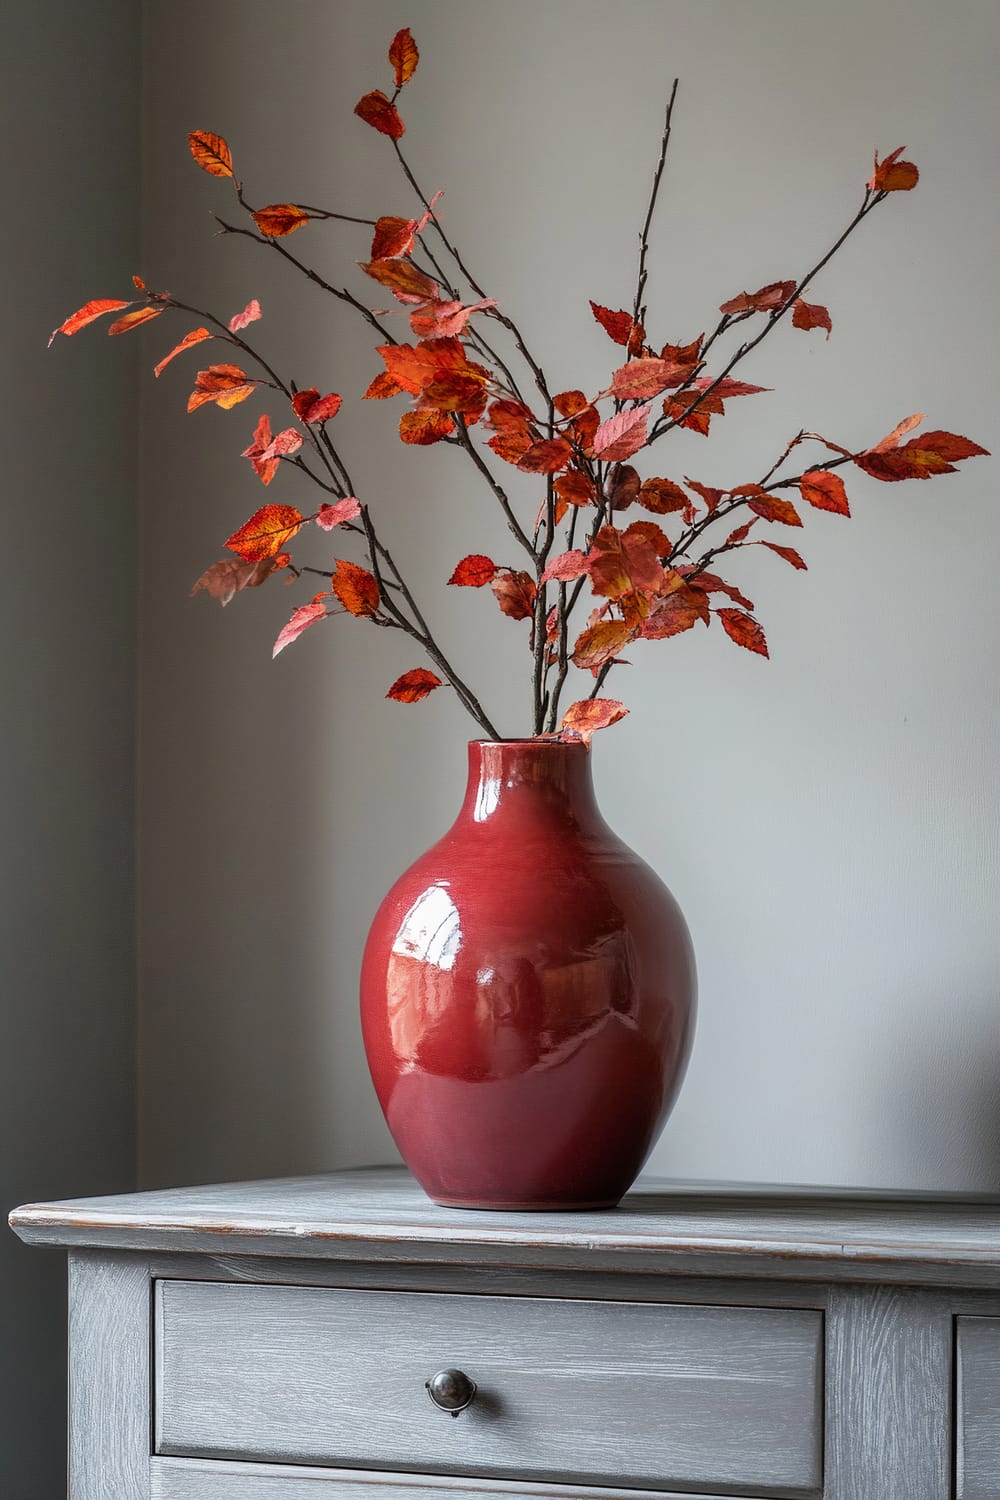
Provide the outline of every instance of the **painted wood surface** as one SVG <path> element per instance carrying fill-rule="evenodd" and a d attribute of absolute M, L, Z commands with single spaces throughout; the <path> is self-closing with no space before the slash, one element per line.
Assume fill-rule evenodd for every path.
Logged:
<path fill-rule="evenodd" d="M 787 1278 L 1000 1287 L 1000 1200 L 993 1198 L 852 1194 L 810 1190 L 723 1190 L 707 1185 L 644 1183 L 614 1211 L 579 1214 L 521 1214 L 448 1210 L 433 1205 L 401 1169 L 383 1168 L 305 1178 L 202 1187 L 23 1207 L 10 1216 L 14 1229 L 28 1242 L 155 1250 L 240 1253 L 374 1261 L 542 1265 L 595 1269 L 675 1270 L 682 1274 L 773 1275 L 777 1266 Z"/>
<path fill-rule="evenodd" d="M 827 1313 L 826 1430 L 826 1500 L 948 1500 L 952 1492 L 952 1416 L 951 1407 L 953 1324 L 946 1297 L 892 1288 L 834 1288 Z"/>
<path fill-rule="evenodd" d="M 813 1311 L 352 1291 L 236 1284 L 162 1281 L 157 1296 L 157 1453 L 236 1458 L 661 1488 L 692 1485 L 799 1495 L 819 1491 L 821 1472 L 823 1316 Z M 423 1385 L 438 1369 L 458 1366 L 480 1387 L 472 1407 L 456 1419 L 434 1407 Z"/>
<path fill-rule="evenodd" d="M 510 1482 L 460 1477 L 344 1470 L 332 1475 L 329 1470 L 304 1467 L 290 1468 L 254 1463 L 155 1458 L 151 1462 L 151 1500 L 691 1500 L 691 1493 L 611 1488 L 574 1485 L 571 1492 L 561 1485 Z M 732 1496 L 698 1492 L 698 1500 L 732 1500 Z"/>
<path fill-rule="evenodd" d="M 150 1378 L 151 1282 L 143 1260 L 125 1254 L 102 1257 L 81 1253 L 70 1256 L 69 1379 L 69 1489 L 71 1500 L 149 1500 L 151 1382 Z"/>
<path fill-rule="evenodd" d="M 958 1500 L 996 1500 L 1000 1493 L 1000 1317 L 976 1317 L 962 1316 L 957 1319 L 956 1346 L 957 1372 L 956 1401 L 956 1456 Z"/>

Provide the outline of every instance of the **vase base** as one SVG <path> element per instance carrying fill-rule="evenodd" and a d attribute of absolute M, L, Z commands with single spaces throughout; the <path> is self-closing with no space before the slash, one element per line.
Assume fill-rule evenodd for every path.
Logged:
<path fill-rule="evenodd" d="M 434 1203 L 445 1208 L 484 1212 L 492 1211 L 507 1212 L 569 1213 L 615 1209 L 618 1205 L 620 1198 L 596 1199 L 581 1201 L 506 1201 L 466 1199 L 428 1194 Z"/>

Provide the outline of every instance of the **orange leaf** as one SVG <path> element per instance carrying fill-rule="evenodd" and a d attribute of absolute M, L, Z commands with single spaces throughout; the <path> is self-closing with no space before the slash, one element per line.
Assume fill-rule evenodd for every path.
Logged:
<path fill-rule="evenodd" d="M 803 524 L 796 509 L 791 502 L 775 494 L 763 492 L 759 495 L 752 495 L 747 502 L 750 509 L 764 520 L 799 527 Z"/>
<path fill-rule="evenodd" d="M 643 482 L 636 497 L 639 505 L 655 514 L 665 514 L 686 509 L 689 503 L 688 498 L 680 486 L 666 479 L 660 478 L 649 478 Z"/>
<path fill-rule="evenodd" d="M 584 670 L 596 670 L 615 657 L 618 653 L 633 637 L 633 629 L 624 620 L 601 620 L 585 629 L 575 643 L 572 654 L 573 664 Z"/>
<path fill-rule="evenodd" d="M 328 612 L 322 600 L 324 596 L 318 595 L 314 601 L 296 609 L 276 640 L 272 652 L 272 660 L 308 628 L 327 616 Z"/>
<path fill-rule="evenodd" d="M 526 452 L 532 447 L 533 439 L 526 433 L 514 430 L 497 432 L 489 441 L 488 445 L 494 453 L 510 464 L 517 465 Z"/>
<path fill-rule="evenodd" d="M 533 442 L 518 461 L 518 467 L 528 473 L 550 474 L 567 467 L 573 456 L 572 446 L 562 438 L 540 439 Z"/>
<path fill-rule="evenodd" d="M 794 292 L 797 284 L 795 281 L 783 281 L 768 284 L 752 294 L 744 292 L 719 307 L 724 314 L 732 315 L 744 312 L 772 311 L 782 306 Z"/>
<path fill-rule="evenodd" d="M 380 593 L 377 580 L 369 571 L 347 560 L 339 559 L 336 563 L 331 582 L 332 591 L 347 611 L 357 617 L 375 616 L 380 601 Z"/>
<path fill-rule="evenodd" d="M 573 417 L 583 410 L 590 404 L 583 392 L 573 389 L 559 394 L 553 397 L 553 404 L 557 412 L 564 417 Z"/>
<path fill-rule="evenodd" d="M 372 260 L 389 259 L 408 255 L 413 247 L 417 221 L 397 216 L 382 216 L 376 221 L 371 250 Z"/>
<path fill-rule="evenodd" d="M 619 721 L 630 712 L 620 701 L 597 698 L 578 701 L 570 706 L 564 715 L 561 723 L 562 737 L 577 737 L 588 745 L 594 733 Z"/>
<path fill-rule="evenodd" d="M 338 412 L 342 404 L 342 396 L 333 393 L 320 397 L 318 389 L 314 387 L 296 392 L 292 398 L 292 405 L 296 414 L 303 423 L 316 424 L 331 420 Z"/>
<path fill-rule="evenodd" d="M 381 90 L 374 90 L 363 96 L 355 107 L 354 113 L 379 132 L 384 134 L 397 141 L 405 132 L 405 126 L 395 106 Z"/>
<path fill-rule="evenodd" d="M 431 301 L 414 310 L 410 317 L 410 325 L 414 332 L 422 337 L 447 336 L 458 336 L 463 333 L 469 318 L 475 313 L 497 307 L 496 299 L 484 298 L 471 305 L 464 305 L 458 301 Z"/>
<path fill-rule="evenodd" d="M 350 496 L 331 504 L 327 503 L 321 504 L 315 518 L 317 524 L 321 529 L 329 531 L 339 525 L 355 519 L 361 512 L 361 505 L 356 497 Z"/>
<path fill-rule="evenodd" d="M 633 327 L 633 319 L 630 313 L 623 311 L 612 311 L 591 301 L 590 305 L 595 319 L 599 322 L 615 343 L 622 345 L 628 344 Z"/>
<path fill-rule="evenodd" d="M 603 526 L 594 538 L 587 562 L 594 594 L 616 600 L 633 591 L 652 593 L 662 586 L 664 575 L 655 546 L 644 531 L 644 523 L 635 523 L 622 534 L 612 525 Z"/>
<path fill-rule="evenodd" d="M 257 561 L 275 556 L 297 532 L 303 521 L 303 515 L 293 506 L 268 504 L 257 510 L 252 517 L 229 538 L 225 545 L 247 561 Z"/>
<path fill-rule="evenodd" d="M 143 306 L 128 313 L 111 324 L 107 331 L 110 336 L 119 335 L 128 331 L 162 315 L 166 308 L 162 306 Z"/>
<path fill-rule="evenodd" d="M 157 379 L 165 367 L 178 355 L 190 347 L 213 336 L 207 328 L 198 328 L 185 336 L 183 340 L 174 347 L 154 368 L 154 375 Z"/>
<path fill-rule="evenodd" d="M 439 411 L 480 415 L 487 399 L 484 383 L 480 376 L 447 372 L 432 379 L 423 389 L 422 398 L 425 403 Z"/>
<path fill-rule="evenodd" d="M 224 138 L 214 133 L 203 131 L 194 131 L 188 134 L 189 149 L 196 163 L 211 175 L 219 177 L 233 177 L 232 152 Z"/>
<path fill-rule="evenodd" d="M 146 291 L 146 285 L 141 276 L 133 274 L 132 279 L 134 287 L 141 291 Z"/>
<path fill-rule="evenodd" d="M 840 476 L 825 470 L 813 470 L 803 475 L 799 482 L 799 489 L 803 499 L 816 508 L 850 517 L 849 503 L 844 484 Z"/>
<path fill-rule="evenodd" d="M 651 401 L 643 406 L 625 410 L 608 419 L 599 426 L 594 438 L 594 453 L 606 461 L 620 461 L 628 459 L 647 443 L 647 424 L 652 405 Z"/>
<path fill-rule="evenodd" d="M 557 476 L 553 483 L 556 494 L 561 501 L 574 506 L 584 506 L 594 503 L 596 498 L 594 483 L 587 475 L 576 469 L 571 469 Z"/>
<path fill-rule="evenodd" d="M 759 623 L 743 611 L 736 609 L 723 608 L 716 612 L 728 636 L 737 644 L 753 652 L 769 657 L 765 635 Z"/>
<path fill-rule="evenodd" d="M 393 683 L 386 694 L 386 698 L 405 703 L 415 703 L 425 698 L 436 688 L 442 686 L 442 680 L 426 668 L 417 668 L 406 672 Z"/>
<path fill-rule="evenodd" d="M 885 192 L 913 189 L 919 179 L 919 171 L 913 162 L 899 160 L 905 147 L 900 147 L 895 150 L 880 163 L 875 151 L 873 176 L 869 179 L 867 186 L 870 191 Z"/>
<path fill-rule="evenodd" d="M 481 554 L 474 554 L 465 557 L 457 565 L 448 581 L 450 585 L 469 587 L 481 587 L 492 581 L 498 571 L 497 566 L 489 557 Z"/>
<path fill-rule="evenodd" d="M 557 556 L 548 563 L 541 577 L 541 584 L 551 581 L 566 582 L 572 581 L 580 577 L 588 571 L 588 561 L 584 553 L 576 548 Z"/>
<path fill-rule="evenodd" d="M 776 554 L 795 568 L 804 570 L 807 566 L 801 556 L 795 549 L 766 541 L 759 543 Z"/>
<path fill-rule="evenodd" d="M 516 620 L 530 618 L 533 614 L 535 598 L 537 592 L 535 582 L 527 572 L 503 569 L 491 581 L 491 587 L 503 613 Z"/>
<path fill-rule="evenodd" d="M 875 444 L 871 451 L 882 452 L 897 447 L 902 437 L 917 427 L 924 419 L 925 413 L 915 413 L 902 420 L 888 435 Z"/>
<path fill-rule="evenodd" d="M 817 304 L 810 304 L 798 297 L 793 305 L 792 322 L 796 328 L 808 330 L 818 327 L 825 329 L 828 339 L 832 330 L 832 324 L 828 310 L 824 306 Z"/>
<path fill-rule="evenodd" d="M 962 436 L 942 431 L 931 431 L 896 448 L 884 451 L 877 450 L 857 455 L 853 462 L 873 477 L 887 481 L 897 481 L 909 478 L 927 479 L 935 474 L 955 472 L 955 462 L 975 456 L 988 456 L 988 450 Z"/>
<path fill-rule="evenodd" d="M 268 454 L 272 439 L 269 416 L 265 413 L 260 416 L 255 429 L 253 441 L 241 455 L 250 459 L 252 466 L 260 479 L 266 486 L 271 482 L 280 465 L 280 457 L 276 454 Z"/>
<path fill-rule="evenodd" d="M 104 314 L 127 307 L 129 302 L 118 299 L 94 299 L 87 303 L 68 318 L 53 331 L 48 341 L 49 347 L 59 332 L 69 337 Z"/>
<path fill-rule="evenodd" d="M 707 624 L 709 619 L 709 608 L 706 594 L 694 588 L 684 585 L 669 594 L 644 621 L 641 628 L 641 634 L 644 639 L 665 639 L 684 632 L 694 626 L 700 618 Z"/>
<path fill-rule="evenodd" d="M 372 380 L 363 395 L 363 399 L 387 399 L 400 393 L 405 389 L 396 378 L 387 371 L 383 371 Z"/>
<path fill-rule="evenodd" d="M 247 398 L 260 382 L 249 377 L 237 366 L 226 364 L 210 366 L 207 370 L 199 371 L 196 376 L 195 388 L 188 400 L 187 411 L 192 412 L 208 402 L 215 402 L 222 409 L 230 409 Z"/>
<path fill-rule="evenodd" d="M 406 443 L 416 445 L 431 445 L 447 437 L 454 429 L 454 422 L 447 414 L 431 409 L 419 409 L 406 412 L 400 418 L 399 430 L 401 440 Z"/>
<path fill-rule="evenodd" d="M 294 204 L 285 203 L 270 205 L 254 212 L 252 216 L 257 226 L 265 236 L 277 238 L 292 234 L 309 222 L 310 215 Z"/>
<path fill-rule="evenodd" d="M 248 562 L 235 558 L 228 558 L 215 563 L 202 574 L 191 589 L 191 597 L 203 590 L 225 607 L 237 593 L 248 587 L 257 587 L 263 584 L 271 574 L 282 569 L 288 565 L 290 558 L 287 553 L 281 553 L 276 556 Z"/>
<path fill-rule="evenodd" d="M 388 58 L 394 69 L 395 83 L 397 88 L 402 87 L 412 77 L 419 60 L 419 52 L 408 27 L 404 28 L 396 33 L 389 47 Z"/>
<path fill-rule="evenodd" d="M 375 259 L 367 263 L 359 262 L 360 267 L 365 273 L 392 292 L 400 301 L 425 301 L 435 297 L 439 289 L 438 284 L 406 259 L 394 258 Z"/>
<path fill-rule="evenodd" d="M 625 400 L 629 399 L 644 400 L 654 397 L 670 387 L 679 385 L 689 378 L 692 368 L 690 364 L 675 363 L 661 358 L 643 358 L 633 360 L 613 373 L 611 390 L 617 398 Z"/>

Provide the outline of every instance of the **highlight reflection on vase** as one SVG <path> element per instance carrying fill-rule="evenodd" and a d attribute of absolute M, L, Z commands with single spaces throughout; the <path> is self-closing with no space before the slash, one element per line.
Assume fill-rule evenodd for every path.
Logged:
<path fill-rule="evenodd" d="M 467 796 L 454 827 L 399 880 L 378 911 L 366 949 L 362 977 L 362 1018 L 370 1068 L 390 1130 L 416 1178 L 436 1201 L 468 1207 L 594 1207 L 616 1203 L 642 1165 L 677 1094 L 689 1052 L 694 1013 L 694 965 L 687 929 L 673 899 L 650 869 L 609 831 L 594 802 L 588 749 L 580 743 L 523 742 L 471 743 Z"/>

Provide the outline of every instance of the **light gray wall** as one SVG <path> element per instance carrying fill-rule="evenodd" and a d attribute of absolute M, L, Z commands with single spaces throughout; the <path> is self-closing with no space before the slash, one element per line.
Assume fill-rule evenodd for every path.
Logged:
<path fill-rule="evenodd" d="M 777 393 L 733 404 L 710 441 L 677 433 L 654 470 L 727 485 L 759 474 L 800 426 L 860 447 L 915 410 L 996 450 L 995 358 L 999 9 L 993 0 L 760 1 L 538 0 L 304 0 L 279 8 L 260 0 L 149 0 L 144 267 L 154 282 L 231 314 L 256 294 L 266 315 L 253 334 L 300 382 L 345 391 L 344 449 L 387 532 L 432 601 L 432 615 L 511 733 L 525 730 L 523 636 L 482 598 L 438 586 L 464 551 L 503 549 L 503 529 L 455 452 L 402 450 L 392 431 L 395 413 L 357 400 L 379 363 L 352 317 L 250 242 L 213 239 L 211 212 L 229 199 L 187 159 L 185 132 L 196 126 L 226 133 L 255 202 L 300 199 L 370 216 L 413 208 L 386 143 L 351 116 L 358 95 L 387 81 L 384 49 L 397 26 L 411 24 L 424 58 L 404 101 L 411 157 L 483 283 L 530 330 L 555 387 L 603 385 L 614 358 L 586 303 L 627 304 L 663 101 L 674 73 L 682 80 L 649 287 L 658 331 L 676 341 L 697 335 L 724 297 L 810 266 L 858 203 L 874 150 L 905 144 L 923 172 L 919 191 L 888 202 L 814 287 L 835 320 L 831 341 L 784 327 L 742 371 Z M 666 878 L 688 914 L 701 964 L 702 1021 L 686 1089 L 651 1165 L 679 1175 L 897 1185 L 1000 1186 L 1000 949 L 996 749 L 999 733 L 996 461 L 978 460 L 959 476 L 894 487 L 852 478 L 853 521 L 810 513 L 802 542 L 811 572 L 798 575 L 765 554 L 733 569 L 759 605 L 773 651 L 770 665 L 733 649 L 716 629 L 640 650 L 622 682 L 633 714 L 594 750 L 606 815 Z M 346 619 L 317 629 L 272 665 L 269 648 L 294 598 L 280 583 L 221 611 L 186 590 L 263 494 L 240 453 L 261 404 L 184 414 L 196 356 L 171 368 L 145 403 L 141 556 L 141 1173 L 148 1183 L 312 1169 L 391 1156 L 361 1060 L 355 1001 L 360 950 L 371 914 L 391 879 L 445 827 L 460 796 L 466 724 L 445 694 L 410 710 L 383 701 L 384 685 L 415 660 L 397 642 Z M 363 233 L 335 225 L 302 231 L 293 249 L 340 276 L 368 251 Z M 159 326 L 144 333 L 143 380 L 172 335 Z M 267 498 L 295 502 L 301 491 L 282 474 Z"/>
<path fill-rule="evenodd" d="M 118 294 L 134 267 L 137 241 L 139 14 L 131 0 L 42 0 L 5 10 L 0 65 L 0 172 L 6 208 L 3 260 L 3 339 L 0 348 L 0 410 L 3 414 L 5 541 L 0 697 L 5 712 L 0 797 L 0 936 L 4 985 L 0 1016 L 0 1195 L 3 1213 L 24 1200 L 126 1189 L 134 1179 L 134 810 L 135 422 L 133 349 L 109 346 L 101 330 L 45 350 L 49 330 L 92 296 Z M 50 1500 L 64 1489 L 65 1257 L 29 1249 L 4 1232 L 0 1247 L 0 1492 L 17 1500 Z"/>

